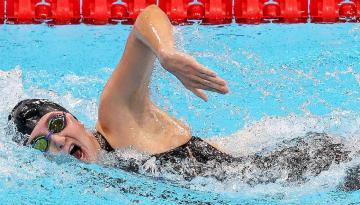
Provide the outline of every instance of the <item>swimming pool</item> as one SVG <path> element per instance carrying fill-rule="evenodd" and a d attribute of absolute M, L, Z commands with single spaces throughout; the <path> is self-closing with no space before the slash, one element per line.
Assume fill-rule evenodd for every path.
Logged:
<path fill-rule="evenodd" d="M 7 114 L 18 100 L 27 97 L 49 98 L 62 104 L 92 129 L 97 115 L 98 95 L 121 56 L 130 26 L 89 26 L 83 25 L 50 27 L 43 25 L 2 25 L 0 29 L 0 87 L 2 95 L 1 106 L 0 173 L 0 197 L 2 204 L 66 204 L 70 203 L 111 204 L 261 204 L 355 204 L 360 202 L 360 192 L 341 192 L 337 187 L 345 175 L 346 168 L 359 163 L 359 159 L 355 158 L 350 162 L 334 166 L 303 184 L 284 185 L 280 182 L 252 187 L 235 179 L 224 182 L 209 178 L 196 178 L 190 182 L 171 176 L 145 176 L 92 164 L 84 164 L 65 156 L 44 156 L 37 151 L 15 145 L 11 140 L 11 135 L 6 133 Z M 283 140 L 303 135 L 309 131 L 326 132 L 344 138 L 348 147 L 359 147 L 360 131 L 360 30 L 359 24 L 300 24 L 294 25 L 267 24 L 246 26 L 231 25 L 223 26 L 185 26 L 176 28 L 177 47 L 195 56 L 200 62 L 213 69 L 230 83 L 230 95 L 210 94 L 208 103 L 204 103 L 180 86 L 180 84 L 157 66 L 152 82 L 152 97 L 158 105 L 190 125 L 195 136 L 227 138 L 223 145 L 238 155 L 254 153 L 265 147 L 270 147 Z"/>

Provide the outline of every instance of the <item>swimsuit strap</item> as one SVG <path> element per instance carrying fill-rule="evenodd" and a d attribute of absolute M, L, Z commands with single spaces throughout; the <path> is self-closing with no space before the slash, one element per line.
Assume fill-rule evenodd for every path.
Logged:
<path fill-rule="evenodd" d="M 101 148 L 102 149 L 108 152 L 110 152 L 114 151 L 114 150 L 103 135 L 98 131 L 96 130 L 97 131 L 93 133 L 93 134 L 95 138 L 99 144 Z"/>

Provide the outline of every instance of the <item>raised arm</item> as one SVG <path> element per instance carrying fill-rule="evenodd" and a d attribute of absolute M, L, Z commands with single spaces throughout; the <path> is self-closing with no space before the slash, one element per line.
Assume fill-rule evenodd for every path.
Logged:
<path fill-rule="evenodd" d="M 155 58 L 158 57 L 163 67 L 178 78 L 186 88 L 190 90 L 207 102 L 207 97 L 202 90 L 207 90 L 222 93 L 229 92 L 225 82 L 212 71 L 199 64 L 195 59 L 188 55 L 180 52 L 175 49 L 172 31 L 172 26 L 169 20 L 163 11 L 156 6 L 153 5 L 148 7 L 139 15 L 129 36 L 127 42 L 123 55 L 106 85 L 101 96 L 99 115 L 99 120 L 104 116 L 112 115 L 119 110 L 123 111 L 125 109 L 138 111 L 150 102 L 149 93 L 149 83 Z"/>
<path fill-rule="evenodd" d="M 129 36 L 126 45 L 123 55 L 107 83 L 101 95 L 96 129 L 105 135 L 110 144 L 114 147 L 121 147 L 131 145 L 140 150 L 156 153 L 169 149 L 169 147 L 175 147 L 186 142 L 191 135 L 187 126 L 168 115 L 159 109 L 150 101 L 149 92 L 149 83 L 154 64 L 155 58 L 158 57 L 162 66 L 168 71 L 177 77 L 185 87 L 207 102 L 207 97 L 203 91 L 204 90 L 214 91 L 220 93 L 226 93 L 228 90 L 225 81 L 220 78 L 212 71 L 199 64 L 195 59 L 188 55 L 180 52 L 175 49 L 172 31 L 172 27 L 166 15 L 156 6 L 149 6 L 139 15 Z"/>
<path fill-rule="evenodd" d="M 105 96 L 109 90 L 111 97 L 120 102 L 127 104 L 132 104 L 139 101 L 148 100 L 149 92 L 148 86 L 155 57 L 158 57 L 163 67 L 177 77 L 182 82 L 185 87 L 193 92 L 207 102 L 207 96 L 200 90 L 208 90 L 220 93 L 226 93 L 228 90 L 225 81 L 220 78 L 212 71 L 199 64 L 195 59 L 190 56 L 175 50 L 171 24 L 164 12 L 156 6 L 153 5 L 148 7 L 139 15 L 129 36 L 124 54 L 113 75 L 110 79 L 104 91 Z"/>
<path fill-rule="evenodd" d="M 194 58 L 190 56 L 175 50 L 172 31 L 172 27 L 166 15 L 156 6 L 150 6 L 144 11 L 135 24 L 134 30 L 137 37 L 140 40 L 152 50 L 159 59 L 162 66 L 168 71 L 177 77 L 185 87 L 204 100 L 207 101 L 207 97 L 202 90 L 207 90 L 224 94 L 228 92 L 228 89 L 225 81 L 220 78 L 212 71 L 199 64 Z"/>

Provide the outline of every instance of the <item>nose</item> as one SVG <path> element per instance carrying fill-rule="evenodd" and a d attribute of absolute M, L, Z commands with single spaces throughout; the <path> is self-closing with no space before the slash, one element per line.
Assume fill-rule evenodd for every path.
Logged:
<path fill-rule="evenodd" d="M 63 148 L 65 144 L 65 137 L 57 134 L 53 134 L 50 139 L 50 147 L 55 147 L 56 149 L 56 151 L 61 151 Z"/>

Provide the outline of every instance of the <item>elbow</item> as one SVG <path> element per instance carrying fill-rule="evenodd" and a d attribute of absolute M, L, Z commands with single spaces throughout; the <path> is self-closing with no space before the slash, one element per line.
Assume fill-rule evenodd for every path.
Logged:
<path fill-rule="evenodd" d="M 140 15 L 144 13 L 149 13 L 158 12 L 162 12 L 162 11 L 157 5 L 153 4 L 148 6 L 140 13 Z"/>
<path fill-rule="evenodd" d="M 167 16 L 157 5 L 153 4 L 148 6 L 143 10 L 141 11 L 134 24 L 135 27 L 140 25 L 144 23 L 147 23 L 158 20 L 158 19 L 162 19 L 166 18 L 167 20 Z"/>

